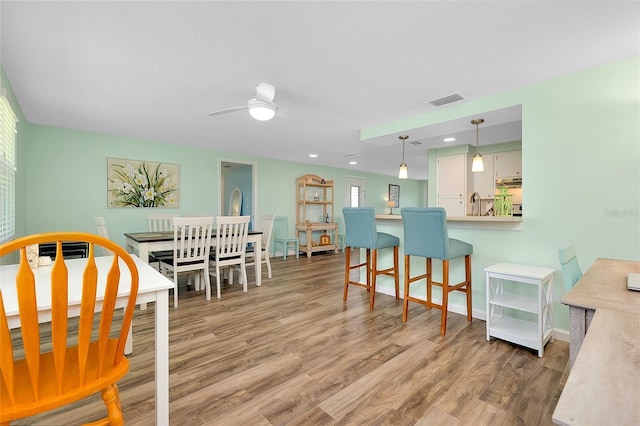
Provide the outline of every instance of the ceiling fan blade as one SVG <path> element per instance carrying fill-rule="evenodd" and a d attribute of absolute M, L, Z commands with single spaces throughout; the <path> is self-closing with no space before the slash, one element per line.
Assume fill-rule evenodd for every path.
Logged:
<path fill-rule="evenodd" d="M 212 116 L 220 115 L 232 112 L 238 111 L 243 109 L 247 109 L 247 106 L 240 106 L 236 107 L 233 107 L 220 110 L 208 113 L 207 115 Z"/>
<path fill-rule="evenodd" d="M 275 86 L 267 83 L 261 82 L 256 87 L 256 98 L 270 103 L 274 101 L 275 95 Z"/>

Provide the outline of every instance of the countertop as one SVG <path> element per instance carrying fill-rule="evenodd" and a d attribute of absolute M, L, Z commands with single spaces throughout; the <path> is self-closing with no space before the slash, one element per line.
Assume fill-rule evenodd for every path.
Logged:
<path fill-rule="evenodd" d="M 522 217 L 514 216 L 449 216 L 446 218 L 448 222 L 522 222 Z M 379 214 L 375 215 L 376 219 L 403 220 L 401 214 Z"/>

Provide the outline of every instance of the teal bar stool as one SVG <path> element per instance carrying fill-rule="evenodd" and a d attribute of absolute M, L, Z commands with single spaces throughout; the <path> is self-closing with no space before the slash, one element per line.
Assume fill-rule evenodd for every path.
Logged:
<path fill-rule="evenodd" d="M 576 249 L 574 244 L 572 244 L 567 247 L 558 250 L 559 259 L 561 266 L 565 287 L 565 291 L 568 293 L 582 276 L 582 272 L 576 255 Z"/>
<path fill-rule="evenodd" d="M 455 290 L 466 293 L 467 311 L 467 321 L 472 322 L 471 266 L 471 256 L 474 246 L 459 240 L 448 238 L 446 223 L 446 211 L 442 208 L 403 208 L 401 212 L 404 229 L 404 265 L 405 269 L 404 288 L 403 322 L 407 322 L 408 314 L 408 301 L 424 304 L 428 309 L 433 307 L 442 310 L 440 335 L 445 337 L 448 305 L 448 294 Z M 449 260 L 464 257 L 465 265 L 465 280 L 453 285 L 449 285 Z M 410 277 L 410 256 L 417 256 L 426 258 L 426 274 Z M 411 283 L 422 279 L 426 279 L 427 300 L 411 297 L 409 292 Z M 433 282 L 432 269 L 432 259 L 442 259 L 442 282 Z M 442 304 L 437 304 L 432 301 L 432 285 L 440 286 L 442 290 Z"/>
<path fill-rule="evenodd" d="M 370 295 L 370 310 L 374 309 L 376 281 L 378 275 L 385 275 L 395 277 L 395 298 L 399 301 L 399 277 L 398 260 L 399 238 L 386 233 L 377 232 L 374 208 L 348 208 L 344 207 L 343 212 L 346 227 L 345 250 L 346 256 L 345 279 L 343 301 L 347 301 L 348 288 L 349 284 L 366 288 Z M 393 248 L 393 267 L 378 270 L 378 249 Z M 351 248 L 366 249 L 366 261 L 362 263 L 351 265 Z M 350 270 L 366 267 L 366 283 L 350 280 Z"/>

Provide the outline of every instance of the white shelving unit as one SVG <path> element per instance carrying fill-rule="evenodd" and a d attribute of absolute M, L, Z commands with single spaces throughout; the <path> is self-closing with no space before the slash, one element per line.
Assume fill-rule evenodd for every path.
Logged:
<path fill-rule="evenodd" d="M 540 358 L 544 353 L 544 345 L 552 339 L 553 319 L 553 313 L 552 294 L 554 269 L 506 263 L 501 263 L 485 268 L 486 277 L 487 305 L 487 341 L 491 336 L 537 350 Z M 537 318 L 535 322 L 528 319 L 533 317 Z"/>

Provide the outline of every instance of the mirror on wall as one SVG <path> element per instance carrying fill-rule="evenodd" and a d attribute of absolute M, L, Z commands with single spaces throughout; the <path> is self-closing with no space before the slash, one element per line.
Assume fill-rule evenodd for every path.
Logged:
<path fill-rule="evenodd" d="M 228 214 L 230 216 L 240 216 L 242 208 L 242 191 L 238 188 L 234 188 L 231 194 L 229 203 Z"/>

